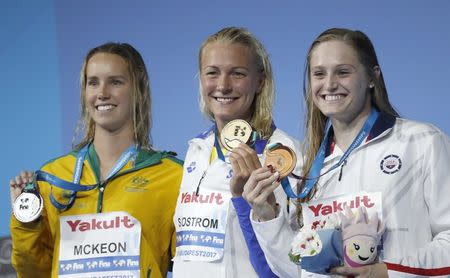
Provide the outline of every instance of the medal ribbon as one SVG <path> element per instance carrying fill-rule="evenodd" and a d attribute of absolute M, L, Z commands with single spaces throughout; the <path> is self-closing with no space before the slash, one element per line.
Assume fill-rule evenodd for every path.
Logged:
<path fill-rule="evenodd" d="M 50 192 L 50 201 L 56 208 L 60 210 L 64 210 L 68 208 L 73 202 L 75 198 L 77 192 L 82 191 L 88 191 L 96 188 L 99 184 L 87 185 L 83 185 L 79 184 L 80 179 L 81 179 L 83 164 L 86 155 L 88 151 L 89 144 L 81 149 L 77 155 L 73 178 L 73 182 L 68 182 L 61 179 L 53 175 L 40 170 L 36 171 L 36 181 L 44 181 L 49 183 L 61 189 L 70 191 L 69 196 L 69 200 L 67 204 L 63 204 L 57 201 L 52 192 Z M 136 155 L 137 151 L 137 147 L 133 144 L 123 153 L 110 172 L 105 180 L 106 181 L 116 174 L 122 168 L 127 164 L 130 159 Z"/>
<path fill-rule="evenodd" d="M 305 198 L 309 193 L 315 185 L 318 179 L 322 176 L 338 167 L 347 159 L 351 152 L 359 146 L 367 136 L 372 128 L 375 122 L 379 115 L 379 112 L 375 109 L 373 107 L 369 116 L 365 122 L 362 128 L 349 147 L 342 156 L 339 161 L 323 174 L 320 174 L 325 159 L 326 147 L 328 143 L 329 139 L 330 130 L 332 126 L 330 118 L 328 119 L 325 127 L 325 133 L 323 138 L 319 149 L 314 160 L 311 168 L 307 178 L 299 177 L 301 179 L 305 179 L 306 181 L 305 186 L 300 194 L 298 195 L 293 192 L 291 187 L 288 182 L 281 183 L 282 187 L 289 198 Z"/>

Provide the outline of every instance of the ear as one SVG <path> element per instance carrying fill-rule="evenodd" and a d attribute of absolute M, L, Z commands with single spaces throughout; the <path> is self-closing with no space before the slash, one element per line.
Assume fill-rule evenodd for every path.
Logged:
<path fill-rule="evenodd" d="M 376 65 L 372 68 L 375 79 L 378 79 L 379 78 L 381 74 L 381 70 L 379 66 L 377 65 Z"/>
<path fill-rule="evenodd" d="M 374 80 L 378 80 L 381 74 L 381 70 L 379 66 L 377 65 L 372 68 L 373 74 L 372 73 L 369 77 L 373 79 L 369 80 L 369 85 L 367 86 L 371 89 L 373 89 L 375 85 L 375 84 Z"/>
<path fill-rule="evenodd" d="M 381 70 L 379 66 L 377 65 L 376 64 L 373 68 L 374 73 L 377 78 L 380 76 Z"/>

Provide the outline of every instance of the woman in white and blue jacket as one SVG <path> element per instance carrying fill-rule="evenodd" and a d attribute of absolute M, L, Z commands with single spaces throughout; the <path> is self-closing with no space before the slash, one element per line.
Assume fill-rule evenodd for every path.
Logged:
<path fill-rule="evenodd" d="M 173 275 L 175 277 L 275 277 L 281 274 L 271 270 L 253 232 L 249 219 L 250 208 L 246 201 L 241 197 L 244 185 L 253 170 L 261 167 L 265 158 L 267 146 L 273 143 L 280 143 L 297 151 L 299 147 L 298 143 L 274 125 L 272 115 L 274 89 L 271 65 L 264 47 L 250 32 L 243 28 L 230 27 L 223 29 L 207 38 L 201 47 L 199 53 L 200 99 L 201 111 L 212 120 L 213 126 L 189 142 L 189 147 L 185 160 L 183 177 L 174 218 L 177 240 L 176 256 L 174 260 Z M 242 144 L 228 152 L 224 149 L 219 140 L 222 129 L 227 123 L 237 118 L 249 122 L 257 136 L 250 146 Z M 277 210 L 287 210 L 287 200 L 281 188 L 275 191 L 276 202 L 280 205 Z M 248 235 L 245 239 L 243 231 Z"/>
<path fill-rule="evenodd" d="M 308 148 L 302 173 L 316 179 L 300 183 L 299 191 L 305 205 L 301 205 L 304 223 L 313 210 L 318 211 L 314 204 L 336 203 L 347 196 L 376 194 L 382 197 L 374 201 L 363 203 L 367 208 L 376 206 L 380 208 L 379 214 L 386 226 L 378 263 L 357 267 L 340 266 L 330 270 L 330 275 L 364 277 L 450 277 L 450 174 L 450 140 L 447 135 L 432 125 L 402 119 L 390 104 L 381 69 L 373 46 L 369 38 L 362 32 L 338 28 L 333 28 L 325 31 L 316 38 L 309 50 L 306 63 L 304 92 L 307 109 L 305 143 Z M 279 259 L 288 253 L 294 236 L 284 210 L 277 215 L 267 214 L 276 204 L 268 198 L 262 202 L 257 196 L 262 192 L 264 196 L 270 196 L 271 186 L 261 191 L 261 185 L 270 183 L 272 179 L 261 177 L 266 170 L 262 168 L 253 172 L 246 185 L 244 196 L 252 206 L 252 224 L 262 249 L 266 253 L 269 265 L 276 271 L 281 272 L 283 277 L 298 277 L 297 266 Z M 308 272 L 304 269 L 301 277 L 329 277 Z M 343 206 L 328 206 L 337 211 Z M 266 215 L 267 222 L 257 222 Z"/>

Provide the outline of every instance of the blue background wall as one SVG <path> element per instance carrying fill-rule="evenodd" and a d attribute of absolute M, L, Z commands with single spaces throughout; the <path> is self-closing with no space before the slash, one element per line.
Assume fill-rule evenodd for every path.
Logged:
<path fill-rule="evenodd" d="M 449 0 L 421 1 L 395 1 L 387 0 L 364 2 L 358 0 L 336 1 L 271 1 L 267 0 L 249 1 L 182 1 L 87 1 L 51 0 L 22 1 L 2 1 L 0 12 L 0 26 L 1 96 L 7 99 L 0 110 L 2 122 L 0 142 L 3 147 L 0 174 L 0 236 L 8 234 L 10 207 L 8 181 L 22 169 L 37 169 L 43 162 L 69 151 L 79 112 L 79 72 L 82 60 L 88 49 L 106 41 L 131 42 L 143 55 L 150 73 L 153 98 L 153 124 L 152 135 L 156 148 L 174 150 L 184 157 L 187 141 L 211 124 L 198 112 L 197 49 L 205 37 L 223 27 L 233 25 L 247 27 L 262 40 L 271 56 L 275 73 L 277 92 L 275 119 L 278 126 L 301 139 L 303 132 L 301 87 L 305 54 L 312 40 L 326 28 L 337 26 L 359 29 L 367 33 L 375 44 L 392 102 L 404 117 L 433 123 L 449 134 L 450 126 L 448 104 L 450 100 L 448 81 L 450 77 L 450 4 Z"/>

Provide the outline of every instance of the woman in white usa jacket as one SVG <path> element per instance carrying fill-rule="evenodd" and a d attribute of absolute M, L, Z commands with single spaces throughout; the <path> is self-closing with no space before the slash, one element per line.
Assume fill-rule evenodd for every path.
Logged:
<path fill-rule="evenodd" d="M 311 201 L 331 200 L 336 196 L 381 193 L 382 218 L 386 225 L 386 231 L 383 237 L 383 250 L 380 254 L 380 260 L 377 264 L 353 268 L 344 266 L 331 269 L 333 275 L 364 277 L 450 277 L 450 174 L 450 141 L 448 136 L 432 125 L 419 123 L 400 118 L 389 102 L 381 72 L 372 43 L 366 35 L 359 31 L 333 28 L 325 31 L 314 41 L 307 55 L 305 96 L 308 109 L 307 133 L 306 144 L 310 149 L 306 154 L 303 172 L 308 174 L 324 134 L 323 128 L 327 119 L 331 120 L 332 127 L 330 140 L 325 142 L 326 152 L 320 173 L 324 173 L 339 161 L 373 111 L 380 113 L 368 134 L 364 135 L 362 144 L 355 148 L 338 168 L 320 177 L 307 199 Z M 252 221 L 254 230 L 270 266 L 284 277 L 298 277 L 295 265 L 278 259 L 288 253 L 295 233 L 289 228 L 289 220 L 282 210 L 275 218 L 265 222 Z M 261 219 L 261 207 L 273 205 L 269 201 L 255 206 L 252 194 L 243 195 L 253 207 L 252 215 Z M 255 178 L 259 170 L 255 170 L 245 186 L 249 191 L 265 181 Z M 328 277 L 302 271 L 302 277 Z M 303 215 L 312 212 L 308 206 L 303 206 Z M 319 211 L 316 206 L 311 210 Z M 333 208 L 339 211 L 339 206 Z"/>
<path fill-rule="evenodd" d="M 242 197 L 243 186 L 254 169 L 262 166 L 268 144 L 280 143 L 297 151 L 299 147 L 297 142 L 275 127 L 272 118 L 272 107 L 274 95 L 273 77 L 268 56 L 262 45 L 253 35 L 243 28 L 230 27 L 223 29 L 207 38 L 199 51 L 200 101 L 201 110 L 214 122 L 213 127 L 190 141 L 184 165 L 184 171 L 174 219 L 177 241 L 173 270 L 173 277 L 221 277 L 225 278 L 238 277 L 276 277 L 280 275 L 270 269 L 255 237 L 244 238 L 243 231 L 253 233 L 249 217 L 250 207 Z M 258 135 L 252 143 L 252 147 L 242 144 L 227 153 L 219 141 L 220 133 L 226 124 L 234 119 L 242 119 L 247 121 Z M 279 206 L 278 210 L 287 210 L 287 200 L 281 188 L 274 192 Z M 277 178 L 276 173 L 270 174 Z"/>

